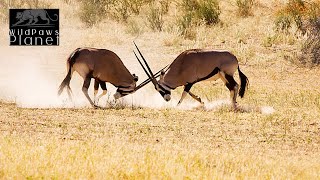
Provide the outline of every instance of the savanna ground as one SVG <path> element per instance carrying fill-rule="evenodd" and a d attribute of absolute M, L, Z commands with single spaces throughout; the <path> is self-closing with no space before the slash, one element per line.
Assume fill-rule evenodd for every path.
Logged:
<path fill-rule="evenodd" d="M 103 179 L 115 178 L 128 179 L 183 179 L 187 178 L 198 179 L 237 179 L 252 178 L 275 179 L 320 179 L 320 114 L 319 67 L 307 68 L 290 61 L 292 54 L 298 53 L 303 36 L 298 37 L 288 34 L 277 34 L 274 29 L 274 10 L 284 5 L 286 1 L 256 1 L 252 15 L 245 18 L 236 15 L 235 1 L 220 1 L 221 11 L 221 24 L 212 26 L 201 25 L 194 28 L 195 38 L 184 38 L 170 26 L 175 22 L 168 16 L 164 28 L 169 30 L 157 32 L 148 29 L 142 17 L 138 16 L 130 18 L 128 24 L 120 23 L 107 18 L 93 27 L 87 27 L 81 22 L 77 13 L 80 7 L 75 1 L 52 1 L 50 7 L 60 8 L 60 47 L 8 47 L 8 24 L 1 22 L 0 51 L 0 99 L 0 178 L 6 179 L 39 178 L 64 179 L 68 178 Z M 204 98 L 207 104 L 205 108 L 192 108 L 197 104 L 188 97 L 180 108 L 174 107 L 183 89 L 176 89 L 168 106 L 150 85 L 133 95 L 128 96 L 122 104 L 104 109 L 92 109 L 84 98 L 81 91 L 82 79 L 75 73 L 71 85 L 75 95 L 76 102 L 70 104 L 65 97 L 57 98 L 56 91 L 66 72 L 65 62 L 68 55 L 77 47 L 94 47 L 110 49 L 117 53 L 131 72 L 139 75 L 141 83 L 145 76 L 132 54 L 134 39 L 155 71 L 169 63 L 183 50 L 193 48 L 228 49 L 239 58 L 241 70 L 249 77 L 250 85 L 244 99 L 237 99 L 242 111 L 233 112 L 226 102 L 230 94 L 219 79 L 216 83 L 204 82 L 193 87 L 193 92 Z M 99 104 L 104 105 L 113 100 L 104 97 Z M 109 85 L 109 97 L 114 93 L 113 85 Z"/>

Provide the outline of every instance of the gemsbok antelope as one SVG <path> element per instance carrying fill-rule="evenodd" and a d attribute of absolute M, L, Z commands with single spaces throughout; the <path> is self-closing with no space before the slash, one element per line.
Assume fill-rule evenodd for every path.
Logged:
<path fill-rule="evenodd" d="M 67 91 L 70 98 L 72 92 L 70 87 L 70 83 L 73 72 L 77 71 L 84 80 L 82 90 L 88 100 L 93 107 L 98 107 L 95 102 L 98 102 L 101 97 L 107 93 L 106 82 L 113 84 L 117 89 L 116 93 L 114 94 L 114 98 L 117 99 L 132 93 L 143 87 L 151 81 L 150 79 L 147 79 L 139 85 L 137 87 L 136 84 L 138 78 L 135 74 L 131 74 L 127 68 L 124 65 L 120 58 L 113 52 L 109 50 L 104 49 L 88 48 L 78 48 L 73 51 L 67 60 L 67 70 L 68 72 L 66 76 L 59 87 L 58 91 L 58 95 L 60 95 L 65 87 L 67 88 Z M 88 89 L 90 85 L 91 78 L 95 78 L 94 89 L 94 103 L 91 99 L 88 94 Z M 98 90 L 100 84 L 103 91 L 101 95 L 96 98 Z M 155 74 L 155 78 L 156 77 L 160 76 L 160 73 L 163 69 Z"/>
<path fill-rule="evenodd" d="M 230 91 L 230 97 L 232 101 L 233 109 L 237 108 L 236 100 L 238 92 L 241 98 L 243 97 L 248 83 L 248 79 L 240 70 L 237 58 L 232 53 L 225 51 L 221 51 L 197 49 L 192 49 L 182 52 L 171 64 L 166 71 L 161 70 L 160 80 L 156 82 L 156 78 L 153 74 L 148 64 L 136 44 L 134 43 L 146 67 L 145 68 L 134 51 L 134 54 L 147 75 L 150 78 L 156 89 L 167 102 L 171 99 L 171 91 L 180 86 L 184 86 L 184 90 L 178 104 L 179 105 L 183 100 L 187 94 L 202 104 L 204 104 L 200 97 L 192 93 L 190 90 L 193 85 L 198 82 L 207 80 L 214 81 L 220 78 L 225 84 Z M 236 70 L 238 70 L 241 83 L 239 91 L 239 86 L 233 77 Z"/>
<path fill-rule="evenodd" d="M 137 80 L 138 82 L 138 77 L 130 73 L 121 60 L 115 53 L 111 51 L 106 49 L 86 48 L 78 48 L 73 51 L 67 60 L 67 70 L 68 72 L 65 78 L 59 87 L 58 94 L 59 96 L 65 87 L 67 87 L 67 92 L 71 98 L 71 92 L 70 83 L 72 75 L 74 71 L 78 72 L 80 76 L 84 79 L 82 90 L 84 94 L 92 106 L 97 107 L 97 105 L 91 99 L 88 94 L 88 89 L 90 85 L 91 78 L 95 78 L 94 91 L 94 101 L 96 101 L 96 95 L 100 84 L 103 91 L 101 95 L 97 99 L 97 100 L 107 93 L 106 82 L 113 84 L 117 89 L 116 93 L 114 94 L 114 98 L 117 99 L 121 97 L 131 93 L 135 91 L 136 85 Z"/>

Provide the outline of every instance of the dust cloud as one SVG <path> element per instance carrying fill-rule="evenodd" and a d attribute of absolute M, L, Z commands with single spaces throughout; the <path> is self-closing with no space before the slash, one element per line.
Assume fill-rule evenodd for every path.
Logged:
<path fill-rule="evenodd" d="M 54 57 L 60 60 L 54 59 L 48 54 L 56 53 L 46 49 L 35 50 L 27 48 L 17 53 L 14 48 L 9 48 L 1 52 L 5 56 L 1 58 L 0 64 L 2 68 L 0 74 L 0 99 L 17 103 L 17 107 L 32 108 L 74 108 L 91 107 L 81 90 L 83 79 L 75 72 L 73 75 L 70 86 L 73 91 L 73 97 L 71 101 L 64 90 L 61 96 L 56 95 L 58 87 L 66 74 L 66 56 L 62 56 Z M 155 91 L 151 83 L 146 86 L 135 93 L 127 96 L 115 102 L 112 96 L 117 89 L 107 82 L 108 94 L 101 98 L 98 105 L 102 107 L 112 107 L 116 106 L 127 107 L 135 107 L 161 109 L 172 108 L 183 110 L 200 110 L 211 111 L 218 110 L 224 107 L 230 107 L 230 103 L 229 99 L 220 99 L 209 102 L 205 101 L 203 106 L 191 98 L 187 96 L 181 105 L 176 106 L 181 94 L 173 93 L 172 100 L 168 102 L 164 101 L 160 94 Z M 139 65 L 126 61 L 125 64 L 129 70 L 141 76 L 138 84 L 144 80 L 143 71 L 141 71 Z M 261 107 L 257 110 L 252 107 L 247 106 L 243 108 L 245 112 L 259 111 L 264 114 L 272 114 L 275 110 L 271 107 Z M 89 95 L 93 100 L 93 79 L 89 91 Z M 101 88 L 98 92 L 101 93 Z M 129 59 L 127 57 L 122 59 Z"/>

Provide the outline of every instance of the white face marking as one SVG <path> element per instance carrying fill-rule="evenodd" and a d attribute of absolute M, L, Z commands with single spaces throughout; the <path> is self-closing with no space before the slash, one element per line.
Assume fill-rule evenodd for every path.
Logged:
<path fill-rule="evenodd" d="M 170 101 L 171 100 L 171 96 L 167 94 L 165 95 L 164 96 L 165 101 Z"/>

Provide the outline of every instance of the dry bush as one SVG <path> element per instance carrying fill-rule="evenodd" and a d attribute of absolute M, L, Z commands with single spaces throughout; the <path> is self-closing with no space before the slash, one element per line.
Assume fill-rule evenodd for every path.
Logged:
<path fill-rule="evenodd" d="M 127 22 L 128 19 L 132 12 L 130 10 L 130 0 L 116 0 L 114 4 L 113 5 L 113 10 L 111 14 L 112 18 L 113 17 L 119 22 L 124 21 L 122 22 Z"/>
<path fill-rule="evenodd" d="M 304 43 L 301 50 L 302 52 L 301 56 L 299 57 L 299 61 L 304 65 L 310 67 L 318 65 L 320 65 L 320 16 L 318 19 L 311 22 L 307 25 L 307 29 L 309 30 L 308 38 L 307 39 Z"/>
<path fill-rule="evenodd" d="M 238 8 L 238 14 L 243 17 L 247 17 L 251 15 L 252 15 L 252 11 L 254 3 L 254 0 L 237 0 L 236 3 L 236 4 Z"/>
<path fill-rule="evenodd" d="M 219 17 L 221 13 L 221 12 L 218 1 L 216 0 L 203 0 L 199 1 L 199 9 L 196 10 L 196 14 L 200 20 L 201 19 L 204 20 L 207 25 L 217 24 L 220 20 Z"/>
<path fill-rule="evenodd" d="M 112 4 L 112 0 L 82 0 L 81 3 L 80 11 L 79 13 L 81 21 L 85 23 L 88 26 L 92 26 L 102 21 L 106 16 L 107 11 L 107 7 L 111 2 Z"/>
<path fill-rule="evenodd" d="M 292 27 L 296 27 L 298 31 L 304 34 L 308 31 L 306 24 L 315 20 L 320 14 L 320 1 L 318 0 L 309 2 L 302 0 L 291 0 L 286 4 L 287 5 L 276 12 L 275 26 L 277 31 L 279 32 L 279 31 L 288 33 L 289 31 Z"/>
<path fill-rule="evenodd" d="M 138 35 L 142 33 L 143 31 L 143 29 L 140 22 L 140 25 L 139 22 L 137 20 L 133 19 L 129 19 L 126 25 L 126 32 L 132 35 Z"/>
<path fill-rule="evenodd" d="M 180 4 L 179 8 L 182 13 L 182 16 L 176 21 L 178 21 L 178 25 L 181 33 L 185 38 L 192 39 L 195 37 L 195 32 L 193 29 L 194 26 L 197 26 L 202 24 L 211 25 L 217 24 L 220 20 L 219 17 L 221 12 L 220 7 L 218 1 L 214 0 L 182 0 Z"/>
<path fill-rule="evenodd" d="M 9 9 L 10 9 L 17 8 L 15 9 L 24 8 L 50 8 L 52 4 L 47 1 L 41 0 L 1 0 L 4 2 L 0 2 L 0 20 L 3 22 L 7 23 L 9 20 Z"/>
<path fill-rule="evenodd" d="M 290 0 L 284 8 L 280 9 L 277 13 L 276 22 L 275 20 L 276 30 L 279 31 L 289 33 L 292 27 L 296 27 L 298 32 L 302 33 L 303 35 L 307 35 L 307 39 L 303 42 L 301 50 L 301 55 L 295 57 L 299 62 L 305 66 L 311 67 L 320 64 L 320 5 L 320 1 L 318 0 L 313 1 L 309 2 L 301 0 Z"/>
<path fill-rule="evenodd" d="M 129 2 L 128 0 L 128 5 L 130 10 L 135 14 L 138 15 L 140 12 L 142 7 L 145 2 L 145 0 L 130 0 Z"/>
<path fill-rule="evenodd" d="M 149 11 L 147 15 L 147 23 L 150 28 L 155 31 L 162 31 L 164 20 L 163 21 L 163 16 L 165 11 L 162 10 L 162 7 L 158 7 L 153 3 L 152 2 L 149 6 Z"/>
<path fill-rule="evenodd" d="M 195 39 L 196 35 L 196 33 L 193 27 L 192 23 L 193 14 L 190 12 L 185 14 L 182 17 L 177 20 L 177 23 L 179 27 L 179 30 L 181 34 L 184 38 L 191 39 Z"/>

